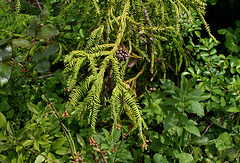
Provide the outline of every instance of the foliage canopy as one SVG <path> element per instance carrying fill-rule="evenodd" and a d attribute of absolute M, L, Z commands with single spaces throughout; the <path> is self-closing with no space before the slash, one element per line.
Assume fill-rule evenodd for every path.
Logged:
<path fill-rule="evenodd" d="M 236 21 L 236 31 L 231 28 L 218 30 L 226 37 L 225 45 L 230 55 L 218 54 L 216 47 L 218 42 L 211 34 L 210 29 L 204 18 L 206 11 L 206 1 L 202 0 L 146 0 L 120 0 L 98 1 L 54 0 L 34 1 L 17 0 L 6 2 L 1 0 L 0 9 L 0 88 L 0 161 L 7 162 L 71 162 L 173 162 L 224 161 L 222 160 L 239 161 L 239 150 L 233 146 L 239 144 L 240 137 L 239 126 L 239 65 L 239 44 L 239 21 Z M 201 38 L 202 25 L 206 28 L 209 38 Z"/>

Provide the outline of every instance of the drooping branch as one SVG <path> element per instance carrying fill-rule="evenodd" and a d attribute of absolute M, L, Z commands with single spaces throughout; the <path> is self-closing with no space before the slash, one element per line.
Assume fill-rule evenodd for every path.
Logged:
<path fill-rule="evenodd" d="M 153 39 L 154 38 L 150 37 L 149 38 L 147 45 L 147 53 L 150 58 L 151 58 L 152 53 Z M 152 27 L 152 24 L 147 11 L 144 5 L 143 4 L 142 0 L 141 1 L 141 5 L 142 3 L 143 10 L 145 17 L 145 18 L 147 21 L 150 27 Z M 152 30 L 150 31 L 151 35 L 153 35 L 153 31 Z"/>
<path fill-rule="evenodd" d="M 145 17 L 145 18 L 148 22 L 149 26 L 152 27 L 152 23 L 151 22 L 147 11 L 145 7 L 145 5 L 144 7 L 142 0 L 141 1 L 142 6 L 143 5 L 143 9 Z M 151 32 L 152 34 L 152 31 Z"/>

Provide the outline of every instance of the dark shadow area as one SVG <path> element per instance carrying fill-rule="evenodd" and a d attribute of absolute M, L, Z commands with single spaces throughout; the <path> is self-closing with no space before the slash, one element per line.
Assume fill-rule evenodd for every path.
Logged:
<path fill-rule="evenodd" d="M 216 5 L 211 5 L 209 2 L 206 10 L 207 12 L 205 16 L 206 21 L 210 26 L 211 31 L 212 33 L 216 38 L 216 39 L 222 43 L 224 42 L 224 35 L 222 35 L 218 34 L 218 30 L 221 29 L 226 29 L 229 27 L 235 28 L 235 22 L 236 20 L 240 20 L 240 1 L 238 0 L 219 0 L 221 1 L 217 1 Z M 223 43 L 222 46 L 224 46 Z"/>

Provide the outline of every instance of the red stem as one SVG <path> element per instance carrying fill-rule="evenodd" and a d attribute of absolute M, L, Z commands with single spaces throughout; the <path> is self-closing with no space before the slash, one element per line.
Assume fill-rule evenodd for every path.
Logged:
<path fill-rule="evenodd" d="M 42 10 L 42 9 L 38 1 L 39 0 L 36 0 L 36 2 L 40 10 L 41 12 Z"/>

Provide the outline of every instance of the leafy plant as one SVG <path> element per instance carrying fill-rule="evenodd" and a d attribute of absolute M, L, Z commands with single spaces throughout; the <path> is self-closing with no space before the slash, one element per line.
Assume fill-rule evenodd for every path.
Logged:
<path fill-rule="evenodd" d="M 240 39 L 239 35 L 240 31 L 240 20 L 236 20 L 236 29 L 234 30 L 230 27 L 226 29 L 221 29 L 217 32 L 219 32 L 219 34 L 225 35 L 225 42 L 224 44 L 230 54 L 235 54 L 239 56 L 240 48 Z"/>
<path fill-rule="evenodd" d="M 194 157 L 190 154 L 188 152 L 187 146 L 190 145 L 193 140 L 201 136 L 200 134 L 201 130 L 198 125 L 196 121 L 198 116 L 202 117 L 205 115 L 203 106 L 200 102 L 204 100 L 201 89 L 197 88 L 193 88 L 196 84 L 196 78 L 192 78 L 188 80 L 182 75 L 181 79 L 180 88 L 176 86 L 173 82 L 167 79 L 161 79 L 161 90 L 159 89 L 156 93 L 152 93 L 149 100 L 144 100 L 142 104 L 145 104 L 145 110 L 149 110 L 153 113 L 157 113 L 157 116 L 148 116 L 152 113 L 146 113 L 147 118 L 156 119 L 159 125 L 152 125 L 155 123 L 150 123 L 149 127 L 151 132 L 149 138 L 151 143 L 149 148 L 154 151 L 153 161 L 160 160 L 164 162 L 173 162 L 170 160 L 178 160 L 181 162 L 192 162 Z M 192 114 L 191 118 L 190 120 L 188 116 Z M 159 130 L 154 130 L 158 126 Z M 152 122 L 149 119 L 148 122 Z"/>
<path fill-rule="evenodd" d="M 1 3 L 0 20 L 0 82 L 1 86 L 0 95 L 0 162 L 141 162 L 206 162 L 239 161 L 239 149 L 234 146 L 239 146 L 239 91 L 238 22 L 236 30 L 228 29 L 218 31 L 226 36 L 226 47 L 231 55 L 218 54 L 216 46 L 217 42 L 210 32 L 209 26 L 204 19 L 206 1 L 196 0 L 188 1 L 138 1 L 134 0 L 116 1 L 75 1 L 49 0 L 38 2 L 16 0 Z M 202 38 L 201 32 L 203 24 L 211 38 Z M 181 72 L 185 71 L 179 79 Z M 215 1 L 209 1 L 214 5 Z"/>
<path fill-rule="evenodd" d="M 238 139 L 238 134 L 235 134 L 234 131 L 238 125 L 238 118 L 234 118 L 234 114 L 238 114 L 239 110 L 238 106 L 239 102 L 238 96 L 240 95 L 238 90 L 239 86 L 237 83 L 239 77 L 239 73 L 237 65 L 239 59 L 237 55 L 231 55 L 234 54 L 230 46 L 226 46 L 231 54 L 226 56 L 222 54 L 218 54 L 215 47 L 216 45 L 212 39 L 204 38 L 204 39 L 199 36 L 199 40 L 202 45 L 196 45 L 192 42 L 190 42 L 189 48 L 197 58 L 197 60 L 193 62 L 193 66 L 188 69 L 190 73 L 186 72 L 185 74 L 190 74 L 197 79 L 198 85 L 204 93 L 204 98 L 207 99 L 203 103 L 206 108 L 206 119 L 211 121 L 211 124 L 207 126 L 205 130 L 202 135 L 206 135 L 209 141 L 205 147 L 205 152 L 212 151 L 211 155 L 206 155 L 210 158 L 205 158 L 205 160 L 212 161 L 222 160 L 227 159 L 231 159 L 231 161 L 238 159 L 237 152 L 233 147 L 232 144 L 233 143 L 232 138 L 227 132 L 233 133 L 234 138 Z M 228 45 L 231 41 L 230 37 L 228 37 L 227 44 L 224 45 Z M 222 139 L 227 139 L 226 144 L 223 143 Z M 220 33 L 226 30 L 219 30 Z M 234 142 L 238 144 L 238 141 Z M 223 122 L 222 124 L 220 120 Z"/>
<path fill-rule="evenodd" d="M 68 81 L 68 90 L 74 89 L 70 95 L 70 102 L 67 111 L 73 114 L 78 113 L 79 115 L 89 110 L 89 121 L 94 132 L 97 117 L 97 113 L 101 110 L 101 105 L 109 101 L 109 107 L 115 126 L 119 123 L 121 114 L 125 112 L 132 121 L 135 127 L 139 129 L 139 136 L 144 144 L 145 140 L 142 130 L 145 124 L 141 116 L 141 112 L 137 104 L 136 95 L 143 92 L 144 85 L 133 83 L 141 74 L 145 75 L 142 78 L 148 79 L 147 84 L 158 70 L 155 71 L 155 64 L 164 58 L 168 58 L 170 64 L 172 57 L 174 53 L 174 60 L 179 70 L 184 60 L 188 64 L 189 59 L 183 48 L 184 42 L 181 36 L 179 28 L 179 19 L 192 19 L 191 10 L 194 10 L 205 25 L 207 30 L 210 34 L 209 28 L 203 18 L 204 3 L 197 1 L 186 2 L 176 1 L 176 3 L 171 0 L 169 5 L 162 1 L 158 2 L 148 2 L 156 8 L 160 9 L 159 3 L 162 7 L 162 13 L 156 12 L 150 9 L 148 13 L 144 3 L 139 1 L 130 1 L 126 1 L 117 3 L 109 2 L 103 2 L 103 4 L 94 3 L 96 20 L 95 23 L 95 28 L 88 37 L 88 40 L 82 50 L 73 51 L 64 59 L 67 64 L 65 71 L 65 75 Z M 150 17 L 158 15 L 162 18 L 161 22 L 154 20 L 155 26 L 153 26 Z M 143 67 L 140 71 L 135 73 L 129 69 L 135 65 Z M 106 9 L 107 12 L 99 12 L 99 6 Z M 129 77 L 128 71 L 132 73 L 133 78 Z M 181 17 L 182 13 L 186 13 L 187 17 Z M 159 63 L 160 65 L 165 66 L 165 63 Z M 170 8 L 164 8 L 165 4 Z M 107 82 L 110 88 L 106 87 Z M 140 91 L 135 91 L 136 87 Z M 147 66 L 149 70 L 145 70 Z M 166 15 L 166 17 L 160 15 Z M 81 72 L 84 72 L 82 76 Z"/>

